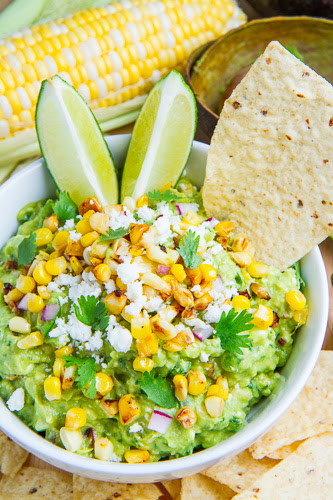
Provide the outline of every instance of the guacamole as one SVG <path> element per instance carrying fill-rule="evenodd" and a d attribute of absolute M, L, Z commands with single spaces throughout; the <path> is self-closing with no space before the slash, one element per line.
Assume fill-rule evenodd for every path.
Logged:
<path fill-rule="evenodd" d="M 102 207 L 96 199 L 88 199 L 78 209 L 66 194 L 60 193 L 59 199 L 29 204 L 18 213 L 19 230 L 0 252 L 0 395 L 10 408 L 30 427 L 55 444 L 85 456 L 107 460 L 140 463 L 180 457 L 214 445 L 226 439 L 242 427 L 252 405 L 271 393 L 280 377 L 277 369 L 285 364 L 291 351 L 294 331 L 306 320 L 307 308 L 297 268 L 290 268 L 283 272 L 255 261 L 255 250 L 244 234 L 236 234 L 232 221 L 206 220 L 199 192 L 184 178 L 176 189 L 151 193 L 137 201 L 126 197 L 122 205 Z"/>

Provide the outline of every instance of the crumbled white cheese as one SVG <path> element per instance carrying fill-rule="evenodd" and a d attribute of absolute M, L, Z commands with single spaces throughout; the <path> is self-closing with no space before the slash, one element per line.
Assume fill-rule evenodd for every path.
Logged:
<path fill-rule="evenodd" d="M 204 318 L 206 322 L 211 323 L 216 323 L 220 320 L 222 312 L 228 313 L 232 308 L 229 304 L 219 304 L 219 302 L 214 302 L 210 304 L 209 305 L 204 314 Z"/>
<path fill-rule="evenodd" d="M 129 427 L 129 433 L 134 433 L 143 432 L 143 428 L 138 423 L 134 423 L 133 425 Z"/>
<path fill-rule="evenodd" d="M 206 362 L 210 361 L 209 360 L 209 355 L 204 352 L 201 352 L 200 357 L 200 361 L 205 363 Z"/>
<path fill-rule="evenodd" d="M 109 227 L 113 229 L 114 230 L 122 227 L 123 228 L 127 228 L 132 223 L 137 223 L 137 222 L 134 218 L 132 213 L 131 212 L 125 205 L 123 211 L 120 211 L 113 209 L 108 213 L 109 219 Z"/>
<path fill-rule="evenodd" d="M 191 292 L 196 293 L 194 292 L 199 292 L 201 291 L 201 287 L 198 283 L 198 285 L 196 285 L 191 288 Z"/>
<path fill-rule="evenodd" d="M 140 222 L 139 220 L 140 223 L 150 221 L 154 218 L 156 217 L 155 211 L 152 209 L 150 209 L 147 205 L 143 205 L 145 206 L 138 208 L 137 213 L 138 218 L 139 216 Z"/>
<path fill-rule="evenodd" d="M 24 405 L 25 397 L 25 393 L 23 388 L 17 388 L 12 394 L 6 403 L 10 411 L 19 411 L 23 409 Z"/>
<path fill-rule="evenodd" d="M 109 294 L 116 290 L 115 284 L 113 279 L 110 279 L 108 282 L 104 283 L 105 291 L 106 289 L 107 294 Z"/>
<path fill-rule="evenodd" d="M 102 369 L 106 369 L 108 365 L 106 364 L 108 363 L 101 363 L 101 367 Z"/>
<path fill-rule="evenodd" d="M 67 231 L 73 229 L 74 229 L 75 223 L 74 219 L 68 219 L 65 223 L 62 229 Z M 60 231 L 60 228 L 59 229 Z"/>
<path fill-rule="evenodd" d="M 127 285 L 131 283 L 139 278 L 139 274 L 143 272 L 141 268 L 138 264 L 134 263 L 133 264 L 127 263 L 123 263 L 118 265 L 117 270 L 117 274 L 120 279 L 123 283 Z"/>
<path fill-rule="evenodd" d="M 134 282 L 128 284 L 127 286 L 127 290 L 125 294 L 130 301 L 134 301 L 138 300 L 143 296 L 143 292 L 142 283 L 139 281 L 132 281 Z"/>
<path fill-rule="evenodd" d="M 76 242 L 80 240 L 82 236 L 83 235 L 79 233 L 74 230 L 73 231 L 69 231 L 69 239 L 72 241 Z"/>
<path fill-rule="evenodd" d="M 101 286 L 96 281 L 94 282 L 87 282 L 83 281 L 80 283 L 70 287 L 69 290 L 69 298 L 75 303 L 77 303 L 78 298 L 82 296 L 86 297 L 90 296 L 99 297 L 101 294 Z"/>
<path fill-rule="evenodd" d="M 195 317 L 193 318 L 186 318 L 182 321 L 184 321 L 186 325 L 193 327 L 201 328 L 205 328 L 206 327 L 206 323 L 200 319 Z"/>
<path fill-rule="evenodd" d="M 113 453 L 110 459 L 111 462 L 121 462 L 122 460 L 122 458 L 118 456 L 114 453 Z"/>
<path fill-rule="evenodd" d="M 87 342 L 91 338 L 92 334 L 91 327 L 80 322 L 77 318 L 75 314 L 70 314 L 68 317 L 68 321 L 66 325 L 67 332 L 73 340 L 81 342 Z"/>
<path fill-rule="evenodd" d="M 157 203 L 157 208 L 156 210 L 159 215 L 162 215 L 169 218 L 174 215 L 168 203 L 164 201 Z"/>
<path fill-rule="evenodd" d="M 55 293 L 60 294 L 61 292 L 60 288 L 59 288 L 55 282 L 51 281 L 52 282 L 48 283 L 47 288 L 50 293 L 55 292 Z"/>
<path fill-rule="evenodd" d="M 56 277 L 54 281 L 55 282 L 57 286 L 64 286 L 71 287 L 78 284 L 81 280 L 81 276 L 73 276 L 70 274 L 62 273 Z"/>
<path fill-rule="evenodd" d="M 146 304 L 147 302 L 147 298 L 144 296 L 142 296 L 134 302 L 132 302 L 128 305 L 125 308 L 125 313 L 130 315 L 133 316 L 138 316 L 140 313 L 142 309 Z"/>
<path fill-rule="evenodd" d="M 68 296 L 63 297 L 59 295 L 57 298 L 59 302 L 60 306 L 62 306 L 66 303 L 67 303 L 69 299 L 68 300 Z"/>
<path fill-rule="evenodd" d="M 132 343 L 132 336 L 129 330 L 125 328 L 118 324 L 115 326 L 109 324 L 107 328 L 107 338 L 111 345 L 117 352 L 121 352 L 125 353 L 129 351 L 131 347 Z"/>
<path fill-rule="evenodd" d="M 62 345 L 67 341 L 65 340 L 69 340 L 66 324 L 64 319 L 60 317 L 56 318 L 55 323 L 56 327 L 51 330 L 48 334 L 50 338 L 58 338 L 59 343 Z"/>
<path fill-rule="evenodd" d="M 165 243 L 169 238 L 172 238 L 173 234 L 171 230 L 169 217 L 162 215 L 164 216 L 157 218 L 153 224 L 156 228 L 158 233 L 156 237 L 155 238 L 155 243 L 156 245 Z"/>
<path fill-rule="evenodd" d="M 97 330 L 91 337 L 88 341 L 89 342 L 85 342 L 85 348 L 90 351 L 94 351 L 102 349 L 103 346 L 102 333 L 101 331 Z"/>
<path fill-rule="evenodd" d="M 147 312 L 151 313 L 152 312 L 159 311 L 161 307 L 164 303 L 161 297 L 153 297 L 148 300 L 144 306 Z"/>

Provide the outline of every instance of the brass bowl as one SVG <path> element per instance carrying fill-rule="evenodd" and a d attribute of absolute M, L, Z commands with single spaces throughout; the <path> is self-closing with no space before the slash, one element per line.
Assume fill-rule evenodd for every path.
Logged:
<path fill-rule="evenodd" d="M 333 21 L 308 17 L 277 17 L 266 19 L 254 20 L 199 48 L 192 53 L 187 63 L 185 76 L 196 97 L 198 109 L 198 123 L 196 139 L 205 142 L 209 143 L 214 130 L 224 101 L 246 73 L 252 64 L 272 40 L 277 40 L 288 49 L 301 55 L 304 62 L 333 84 Z"/>

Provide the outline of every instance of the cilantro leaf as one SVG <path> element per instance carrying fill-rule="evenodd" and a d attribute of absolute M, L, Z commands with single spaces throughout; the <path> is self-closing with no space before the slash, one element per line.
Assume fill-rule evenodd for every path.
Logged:
<path fill-rule="evenodd" d="M 168 202 L 173 201 L 181 200 L 183 197 L 177 193 L 173 192 L 169 189 L 166 190 L 166 191 L 162 193 L 161 191 L 157 190 L 151 191 L 153 192 L 148 192 L 148 196 L 151 200 L 164 201 Z"/>
<path fill-rule="evenodd" d="M 33 259 L 35 255 L 37 247 L 36 244 L 36 237 L 37 237 L 36 233 L 32 232 L 31 231 L 29 236 L 22 240 L 18 247 L 18 266 L 24 265 L 22 266 L 24 266 L 30 263 Z"/>
<path fill-rule="evenodd" d="M 87 394 L 89 398 L 94 398 L 96 394 L 96 381 L 95 377 L 96 371 L 95 359 L 86 357 L 82 358 L 72 356 L 65 356 L 61 357 L 66 361 L 65 367 L 73 366 L 77 366 L 76 376 L 75 381 L 77 384 L 78 388 L 83 389 L 90 383 L 90 385 L 87 390 Z"/>
<path fill-rule="evenodd" d="M 98 242 L 102 242 L 111 240 L 115 240 L 121 238 L 125 236 L 129 233 L 129 227 L 126 229 L 122 227 L 119 228 L 114 230 L 110 229 L 109 230 L 107 233 L 107 235 L 101 235 L 98 241 Z"/>
<path fill-rule="evenodd" d="M 88 296 L 86 299 L 84 296 L 78 297 L 79 308 L 75 303 L 74 305 L 75 315 L 80 322 L 92 327 L 93 329 L 98 330 L 105 330 L 108 325 L 107 309 L 104 303 L 94 296 Z"/>
<path fill-rule="evenodd" d="M 198 267 L 201 263 L 201 257 L 197 254 L 200 238 L 200 236 L 196 236 L 192 230 L 189 230 L 183 238 L 179 245 L 178 251 L 182 258 L 186 267 L 190 269 L 194 269 Z"/>
<path fill-rule="evenodd" d="M 143 378 L 140 382 L 140 386 L 141 390 L 145 392 L 150 400 L 162 407 L 169 409 L 177 407 L 178 400 L 175 398 L 173 390 L 171 386 L 167 381 L 160 373 L 156 379 L 154 375 L 148 372 L 144 372 Z"/>
<path fill-rule="evenodd" d="M 72 200 L 68 192 L 61 191 L 59 194 L 59 198 L 54 204 L 54 212 L 57 216 L 59 222 L 65 222 L 66 220 L 75 218 L 78 214 L 78 209 L 76 205 Z"/>
<path fill-rule="evenodd" d="M 44 325 L 41 329 L 41 333 L 43 334 L 44 340 L 46 336 L 51 330 L 52 330 L 55 324 L 57 318 L 60 317 L 61 313 L 61 309 L 60 304 L 58 299 L 58 302 L 59 308 L 57 313 L 53 319 L 49 321 L 46 321 Z"/>
<path fill-rule="evenodd" d="M 232 353 L 233 354 L 242 354 L 241 347 L 247 348 L 251 348 L 252 344 L 252 340 L 248 334 L 240 335 L 238 334 L 252 329 L 254 325 L 250 322 L 254 317 L 243 309 L 239 314 L 233 307 L 226 316 L 224 310 L 216 327 L 216 336 L 220 339 L 221 345 L 223 349 Z"/>
<path fill-rule="evenodd" d="M 300 269 L 300 264 L 298 260 L 293 266 L 291 266 L 294 270 L 295 268 L 296 275 L 296 279 L 297 277 L 298 283 L 300 288 L 306 285 L 305 284 L 305 283 L 301 276 Z"/>

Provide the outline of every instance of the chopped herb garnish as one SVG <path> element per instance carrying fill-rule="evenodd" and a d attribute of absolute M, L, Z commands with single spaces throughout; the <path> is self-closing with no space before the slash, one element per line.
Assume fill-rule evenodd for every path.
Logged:
<path fill-rule="evenodd" d="M 166 191 L 162 193 L 161 191 L 157 190 L 148 193 L 148 197 L 152 200 L 160 201 L 164 201 L 168 202 L 175 201 L 183 199 L 183 196 L 180 195 L 175 192 L 173 192 L 169 189 L 166 190 Z"/>
<path fill-rule="evenodd" d="M 80 322 L 85 324 L 91 327 L 96 330 L 105 330 L 108 325 L 109 319 L 107 313 L 107 309 L 104 302 L 94 296 L 89 296 L 86 298 L 82 296 L 78 298 L 78 302 L 79 306 L 74 304 L 75 315 Z"/>
<path fill-rule="evenodd" d="M 72 356 L 63 356 L 63 358 L 66 362 L 65 367 L 73 366 L 77 366 L 76 376 L 75 381 L 77 384 L 78 388 L 83 389 L 90 383 L 90 384 L 87 390 L 87 394 L 89 398 L 94 398 L 96 394 L 96 381 L 95 377 L 96 371 L 95 359 L 86 357 L 82 358 Z"/>
<path fill-rule="evenodd" d="M 36 233 L 32 232 L 31 232 L 29 236 L 22 240 L 18 247 L 18 265 L 21 266 L 29 265 L 34 258 L 36 251 L 37 248 L 36 243 L 36 237 L 37 237 Z"/>
<path fill-rule="evenodd" d="M 55 201 L 54 206 L 54 213 L 56 214 L 59 221 L 61 223 L 65 222 L 66 220 L 73 219 L 78 215 L 78 209 L 76 205 L 72 200 L 68 192 L 61 191 L 59 194 L 59 199 Z"/>
<path fill-rule="evenodd" d="M 114 230 L 110 229 L 108 230 L 106 235 L 101 235 L 98 241 L 99 242 L 114 240 L 121 238 L 125 236 L 130 233 L 129 232 L 130 228 L 128 227 L 127 229 L 122 227 L 119 228 Z"/>
<path fill-rule="evenodd" d="M 220 319 L 216 327 L 216 336 L 220 339 L 221 345 L 223 349 L 232 353 L 233 354 L 242 354 L 241 348 L 251 348 L 252 344 L 252 340 L 248 334 L 240 335 L 238 334 L 252 329 L 254 325 L 251 322 L 254 317 L 243 309 L 239 314 L 233 307 L 227 314 L 223 311 Z"/>
<path fill-rule="evenodd" d="M 198 267 L 201 263 L 201 257 L 197 254 L 200 240 L 200 236 L 196 236 L 192 230 L 189 230 L 183 238 L 179 245 L 178 250 L 179 253 L 183 259 L 185 266 L 190 269 L 194 269 Z"/>
<path fill-rule="evenodd" d="M 143 378 L 140 382 L 140 386 L 141 390 L 145 392 L 148 398 L 156 404 L 164 408 L 172 409 L 176 407 L 178 402 L 174 395 L 173 389 L 168 381 L 160 374 L 155 379 L 154 375 L 148 372 L 145 372 Z"/>

